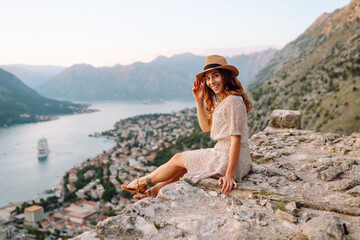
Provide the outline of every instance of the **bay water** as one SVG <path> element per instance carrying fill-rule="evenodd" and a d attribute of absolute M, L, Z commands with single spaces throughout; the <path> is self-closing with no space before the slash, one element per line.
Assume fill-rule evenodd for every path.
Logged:
<path fill-rule="evenodd" d="M 116 121 L 141 114 L 158 113 L 169 113 L 172 111 L 178 111 L 182 109 L 195 107 L 195 101 L 167 101 L 163 104 L 151 105 L 144 104 L 140 101 L 131 101 L 126 102 L 104 102 L 90 103 L 92 109 L 97 109 L 101 111 L 91 113 L 61 116 L 59 119 L 52 121 L 17 125 L 4 129 L 0 129 L 0 207 L 6 205 L 11 202 L 17 202 L 34 199 L 40 197 L 45 190 L 55 187 L 58 180 L 66 171 L 86 160 L 112 148 L 115 144 L 112 140 L 101 137 L 89 137 L 90 134 L 107 130 L 112 129 Z M 47 160 L 37 160 L 37 142 L 42 137 L 47 138 L 50 151 Z"/>

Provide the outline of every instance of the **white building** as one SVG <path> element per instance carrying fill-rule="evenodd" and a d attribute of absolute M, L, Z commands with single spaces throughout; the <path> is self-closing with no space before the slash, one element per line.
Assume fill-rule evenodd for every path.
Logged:
<path fill-rule="evenodd" d="M 44 213 L 43 207 L 36 205 L 35 205 L 25 208 L 24 215 L 25 213 L 25 220 L 24 224 L 27 225 L 35 226 L 42 221 L 42 220 L 47 218 L 45 214 Z"/>
<path fill-rule="evenodd" d="M 129 158 L 128 160 L 129 166 L 135 166 L 139 164 L 139 160 L 138 162 L 135 158 Z"/>
<path fill-rule="evenodd" d="M 109 170 L 111 174 L 111 175 L 116 176 L 117 174 L 117 173 L 119 166 L 118 164 L 112 164 L 114 165 L 110 165 Z"/>

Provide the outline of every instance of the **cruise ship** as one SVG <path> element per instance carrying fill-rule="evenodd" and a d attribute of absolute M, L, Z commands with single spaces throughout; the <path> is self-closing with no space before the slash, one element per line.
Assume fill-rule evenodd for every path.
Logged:
<path fill-rule="evenodd" d="M 43 137 L 44 138 L 40 138 L 38 142 L 38 148 L 37 146 L 38 152 L 38 158 L 39 160 L 43 160 L 47 158 L 49 152 L 48 147 L 47 139 Z"/>

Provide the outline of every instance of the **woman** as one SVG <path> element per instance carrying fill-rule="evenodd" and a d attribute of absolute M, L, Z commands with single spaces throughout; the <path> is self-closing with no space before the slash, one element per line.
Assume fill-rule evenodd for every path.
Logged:
<path fill-rule="evenodd" d="M 218 182 L 222 187 L 221 192 L 226 194 L 231 192 L 232 188 L 237 186 L 236 181 L 240 181 L 251 169 L 251 160 L 249 152 L 248 141 L 247 114 L 252 107 L 252 105 L 239 80 L 236 78 L 239 73 L 236 67 L 228 65 L 224 57 L 216 55 L 206 57 L 204 71 L 196 75 L 196 79 L 192 91 L 196 101 L 198 122 L 203 132 L 207 132 L 211 130 L 211 138 L 218 141 L 214 148 L 195 150 L 176 154 L 166 163 L 147 175 L 122 186 L 124 190 L 132 191 L 139 193 L 133 197 L 139 199 L 146 197 L 156 196 L 161 187 L 173 182 L 177 181 L 183 176 L 196 182 L 201 179 L 209 177 L 215 177 L 219 178 Z M 155 186 L 147 190 L 147 185 L 158 183 Z M 204 99 L 205 98 L 206 106 L 204 106 Z"/>

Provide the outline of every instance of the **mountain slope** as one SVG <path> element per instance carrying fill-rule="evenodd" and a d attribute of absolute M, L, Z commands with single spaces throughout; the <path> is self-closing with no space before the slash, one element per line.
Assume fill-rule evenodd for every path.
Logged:
<path fill-rule="evenodd" d="M 53 78 L 61 72 L 64 68 L 65 67 L 51 66 L 52 65 L 46 66 L 31 65 L 17 64 L 14 64 L 10 65 L 0 65 L 0 69 L 1 68 L 13 74 L 23 81 L 25 84 L 32 88 L 35 88 L 42 84 L 43 84 Z"/>
<path fill-rule="evenodd" d="M 205 57 L 201 56 L 197 56 L 190 53 L 186 53 L 168 58 L 161 56 L 149 63 L 144 63 L 138 62 L 128 66 L 117 65 L 113 67 L 96 68 L 86 64 L 76 65 L 66 69 L 52 80 L 38 88 L 39 92 L 49 97 L 65 99 L 86 100 L 102 100 L 135 99 L 160 98 L 169 99 L 192 98 L 191 90 L 195 76 L 203 67 Z M 271 49 L 263 52 L 229 58 L 229 64 L 233 64 L 239 68 L 241 81 L 245 83 L 270 59 L 276 50 Z"/>
<path fill-rule="evenodd" d="M 44 120 L 48 120 L 52 117 L 49 115 L 66 114 L 85 111 L 86 107 L 85 105 L 75 104 L 68 102 L 54 100 L 43 97 L 34 90 L 28 87 L 12 74 L 1 69 L 0 70 L 0 127 L 6 125 L 11 125 L 17 123 L 24 123 Z"/>
<path fill-rule="evenodd" d="M 257 52 L 249 54 L 242 54 L 229 59 L 229 64 L 231 64 L 237 67 L 239 71 L 239 74 L 238 79 L 242 82 L 243 86 L 247 86 L 250 80 L 255 74 L 259 72 L 259 70 L 267 64 L 278 50 L 273 49 L 269 49 L 261 52 Z"/>
<path fill-rule="evenodd" d="M 300 36 L 274 55 L 273 59 L 261 70 L 249 84 L 250 92 L 254 100 L 254 109 L 249 113 L 251 133 L 261 130 L 267 125 L 267 120 L 272 110 L 280 108 L 287 109 L 302 110 L 303 128 L 327 132 L 334 132 L 348 134 L 360 130 L 360 93 L 359 89 L 360 77 L 360 46 L 360 0 L 354 0 L 349 5 L 330 14 L 323 14 Z"/>

